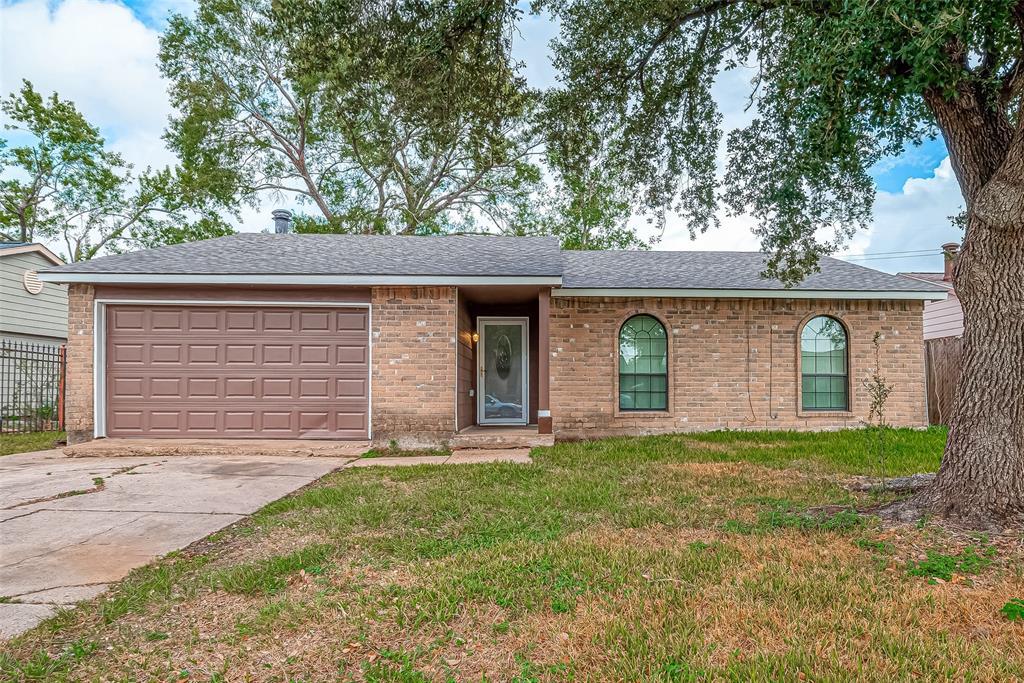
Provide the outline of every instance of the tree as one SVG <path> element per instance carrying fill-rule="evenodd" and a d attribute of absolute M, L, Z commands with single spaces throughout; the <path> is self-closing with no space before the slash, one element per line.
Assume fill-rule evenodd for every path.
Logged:
<path fill-rule="evenodd" d="M 1024 129 L 1024 2 L 1017 0 L 685 0 L 645 3 L 538 0 L 533 9 L 553 12 L 562 28 L 553 53 L 565 86 L 548 97 L 549 117 L 556 122 L 548 142 L 556 152 L 603 140 L 620 170 L 619 179 L 638 196 L 637 208 L 680 211 L 695 232 L 715 225 L 715 203 L 755 216 L 768 259 L 766 273 L 792 283 L 816 268 L 818 257 L 839 247 L 850 234 L 870 221 L 874 187 L 867 170 L 875 160 L 941 132 L 967 205 L 964 245 L 954 271 L 954 285 L 965 310 L 962 373 L 944 457 L 934 485 L 894 511 L 904 513 L 932 513 L 977 527 L 1024 520 Z M 715 174 L 715 156 L 723 131 L 710 89 L 718 73 L 742 65 L 754 67 L 750 96 L 758 115 L 752 123 L 728 135 L 725 177 Z"/>
<path fill-rule="evenodd" d="M 161 41 L 161 68 L 171 83 L 172 102 L 182 114 L 173 119 L 166 138 L 197 177 L 203 178 L 226 206 L 256 202 L 261 192 L 291 193 L 316 208 L 305 224 L 309 229 L 349 232 L 421 234 L 455 230 L 510 229 L 512 218 L 521 220 L 540 181 L 540 171 L 531 160 L 538 142 L 529 122 L 534 96 L 526 87 L 511 56 L 511 23 L 518 12 L 499 3 L 489 9 L 473 3 L 369 2 L 365 0 L 327 0 L 317 3 L 259 0 L 201 0 L 194 19 L 175 15 Z"/>
<path fill-rule="evenodd" d="M 88 260 L 104 251 L 114 252 L 221 235 L 232 232 L 215 214 L 203 213 L 197 222 L 189 224 L 189 196 L 180 186 L 178 173 L 172 169 L 146 170 L 136 178 L 121 156 L 107 149 L 98 129 L 88 122 L 70 101 L 62 100 L 55 94 L 46 99 L 25 80 L 20 91 L 1 100 L 0 108 L 10 121 L 5 127 L 12 139 L 23 142 L 12 147 L 9 139 L 0 142 L 0 236 L 5 240 L 30 241 L 39 238 L 63 241 L 70 261 Z"/>

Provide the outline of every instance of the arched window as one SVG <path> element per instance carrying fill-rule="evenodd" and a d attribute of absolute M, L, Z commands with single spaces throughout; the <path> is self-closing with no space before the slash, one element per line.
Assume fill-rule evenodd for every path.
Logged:
<path fill-rule="evenodd" d="M 848 340 L 844 325 L 834 318 L 826 316 L 817 316 L 807 322 L 801 333 L 801 398 L 803 411 L 845 411 L 849 409 L 848 362 Z"/>
<path fill-rule="evenodd" d="M 667 336 L 664 326 L 654 317 L 647 315 L 638 315 L 629 319 L 622 325 L 619 335 L 619 410 L 667 410 Z"/>

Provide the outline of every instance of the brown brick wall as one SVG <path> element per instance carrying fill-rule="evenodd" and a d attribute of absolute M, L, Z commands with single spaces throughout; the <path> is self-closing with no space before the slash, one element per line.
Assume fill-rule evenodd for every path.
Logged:
<path fill-rule="evenodd" d="M 70 284 L 68 290 L 68 309 L 69 321 L 67 356 L 65 413 L 66 429 L 69 443 L 79 443 L 93 438 L 93 391 L 94 339 L 93 334 L 94 286 L 86 284 Z"/>
<path fill-rule="evenodd" d="M 372 292 L 372 413 L 374 442 L 385 443 L 393 439 L 405 448 L 446 442 L 455 431 L 456 346 L 457 324 L 456 295 L 454 287 L 375 287 Z"/>
<path fill-rule="evenodd" d="M 553 298 L 551 304 L 551 401 L 555 435 L 564 438 L 594 437 L 607 434 L 719 429 L 822 429 L 859 426 L 868 416 L 870 400 L 860 382 L 874 369 L 872 338 L 876 330 L 883 334 L 881 357 L 883 374 L 895 387 L 886 407 L 889 423 L 902 426 L 925 426 L 922 302 L 912 301 L 849 301 L 685 299 Z M 812 414 L 799 411 L 797 333 L 807 319 L 820 314 L 834 315 L 849 328 L 851 407 L 850 413 Z M 669 411 L 639 414 L 617 411 L 617 334 L 622 322 L 636 313 L 648 313 L 660 319 L 669 333 Z"/>

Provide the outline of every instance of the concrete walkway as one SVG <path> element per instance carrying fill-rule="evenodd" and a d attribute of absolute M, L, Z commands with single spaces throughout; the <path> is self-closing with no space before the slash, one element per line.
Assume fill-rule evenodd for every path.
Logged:
<path fill-rule="evenodd" d="M 471 449 L 455 451 L 448 455 L 430 456 L 388 456 L 361 458 L 351 461 L 343 467 L 347 468 L 411 466 L 415 465 L 430 464 L 440 465 L 447 464 L 475 464 L 505 462 L 527 464 L 532 462 L 529 448 L 514 448 L 510 449 Z"/>
<path fill-rule="evenodd" d="M 94 596 L 138 566 L 201 539 L 349 462 L 352 458 L 308 458 L 237 455 L 232 456 L 68 458 L 59 450 L 53 450 L 0 457 L 0 595 L 13 601 L 0 603 L 0 640 L 29 629 L 61 608 Z"/>

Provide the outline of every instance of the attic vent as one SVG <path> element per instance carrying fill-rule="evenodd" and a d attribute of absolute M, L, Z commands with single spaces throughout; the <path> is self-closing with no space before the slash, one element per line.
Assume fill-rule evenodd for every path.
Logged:
<path fill-rule="evenodd" d="M 24 288 L 31 294 L 36 295 L 40 293 L 43 289 L 43 283 L 38 277 L 37 271 L 33 270 L 28 270 L 24 272 L 23 279 Z"/>

